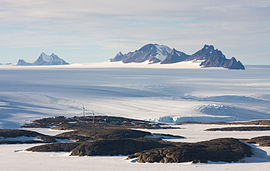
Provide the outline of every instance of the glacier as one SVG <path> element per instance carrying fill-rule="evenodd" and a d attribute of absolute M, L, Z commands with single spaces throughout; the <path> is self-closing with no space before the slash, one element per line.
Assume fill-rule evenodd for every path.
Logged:
<path fill-rule="evenodd" d="M 237 121 L 261 119 L 270 119 L 270 67 L 248 66 L 246 71 L 238 70 L 202 69 L 152 68 L 114 68 L 98 67 L 100 68 L 74 67 L 70 66 L 34 67 L 0 67 L 0 128 L 17 128 L 22 124 L 42 117 L 57 116 L 61 115 L 68 116 L 81 115 L 81 105 L 87 106 L 88 112 L 93 112 L 96 114 L 103 114 L 149 120 L 161 120 L 170 122 L 185 121 Z"/>

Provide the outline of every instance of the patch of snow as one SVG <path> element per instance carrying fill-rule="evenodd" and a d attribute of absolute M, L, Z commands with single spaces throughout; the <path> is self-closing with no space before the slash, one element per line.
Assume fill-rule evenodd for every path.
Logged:
<path fill-rule="evenodd" d="M 74 130 L 59 130 L 48 128 L 19 128 L 23 130 L 33 131 L 43 134 L 51 136 L 57 136 L 55 135 L 63 133 L 72 131 Z"/>
<path fill-rule="evenodd" d="M 155 44 L 155 46 L 157 50 L 157 54 L 158 55 L 154 56 L 162 61 L 165 60 L 168 55 L 172 52 L 172 49 L 168 47 L 169 46 Z"/>
<path fill-rule="evenodd" d="M 48 55 L 43 52 L 41 55 L 41 58 L 44 60 L 42 61 L 48 62 L 52 61 L 52 57 Z"/>

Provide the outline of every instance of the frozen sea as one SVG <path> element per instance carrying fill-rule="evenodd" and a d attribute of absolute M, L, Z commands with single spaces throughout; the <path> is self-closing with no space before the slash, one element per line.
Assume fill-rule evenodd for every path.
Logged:
<path fill-rule="evenodd" d="M 96 115 L 103 114 L 128 117 L 150 120 L 157 120 L 165 122 L 192 121 L 239 121 L 261 119 L 270 119 L 270 66 L 248 66 L 245 71 L 218 69 L 195 69 L 141 68 L 113 68 L 45 67 L 15 67 L 0 68 L 0 128 L 17 128 L 22 124 L 38 118 L 44 117 L 61 115 L 68 116 L 81 115 L 81 109 L 82 105 L 86 106 L 89 113 L 94 112 Z"/>

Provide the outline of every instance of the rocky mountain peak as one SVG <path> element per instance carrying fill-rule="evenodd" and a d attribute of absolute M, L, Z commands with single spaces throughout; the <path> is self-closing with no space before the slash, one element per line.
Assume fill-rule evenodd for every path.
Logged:
<path fill-rule="evenodd" d="M 213 45 L 209 45 L 205 44 L 203 48 L 203 50 L 215 51 L 214 50 L 214 46 Z"/>
<path fill-rule="evenodd" d="M 68 63 L 53 53 L 50 56 L 43 52 L 42 52 L 38 58 L 37 59 L 37 60 L 32 63 L 25 62 L 24 60 L 20 59 L 17 63 L 17 65 L 63 65 L 70 64 Z"/>
<path fill-rule="evenodd" d="M 202 49 L 191 55 L 188 55 L 183 52 L 179 51 L 174 48 L 172 49 L 168 46 L 156 44 L 150 44 L 145 45 L 138 50 L 133 51 L 126 54 L 118 53 L 115 57 L 110 60 L 111 62 L 120 61 L 124 63 L 130 63 L 132 62 L 139 63 L 147 61 L 152 64 L 153 63 L 169 64 L 174 63 L 185 61 L 190 61 L 197 60 L 202 61 L 200 65 L 203 67 L 224 67 L 230 69 L 245 69 L 241 62 L 236 60 L 235 58 L 227 59 L 223 53 L 219 50 L 214 48 L 214 46 L 205 44 Z"/>
<path fill-rule="evenodd" d="M 17 65 L 25 66 L 27 65 L 31 65 L 33 64 L 29 63 L 22 59 L 19 59 L 17 63 Z"/>
<path fill-rule="evenodd" d="M 114 58 L 109 60 L 112 62 L 115 62 L 122 61 L 124 57 L 125 56 L 121 53 L 123 52 L 118 52 Z"/>

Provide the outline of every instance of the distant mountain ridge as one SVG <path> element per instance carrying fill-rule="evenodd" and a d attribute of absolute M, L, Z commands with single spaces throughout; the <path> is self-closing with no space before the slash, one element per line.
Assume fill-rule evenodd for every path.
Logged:
<path fill-rule="evenodd" d="M 130 62 L 140 63 L 148 61 L 149 64 L 159 63 L 162 64 L 168 64 L 181 62 L 186 61 L 191 61 L 193 60 L 202 61 L 200 66 L 205 67 L 222 67 L 230 69 L 239 69 L 244 70 L 245 68 L 243 64 L 239 61 L 237 61 L 234 56 L 230 59 L 227 59 L 219 49 L 215 49 L 213 45 L 205 45 L 202 49 L 191 55 L 187 55 L 186 53 L 176 50 L 164 45 L 154 44 L 147 44 L 139 49 L 132 52 L 128 52 L 127 54 L 122 54 L 124 53 L 120 52 L 113 58 L 109 60 L 112 62 L 116 62 L 121 61 L 124 63 L 132 63 Z"/>
<path fill-rule="evenodd" d="M 66 65 L 70 64 L 53 53 L 50 56 L 46 54 L 43 51 L 40 56 L 37 59 L 37 60 L 32 63 L 27 62 L 22 59 L 19 59 L 17 63 L 17 65 L 23 66 L 36 65 Z"/>

